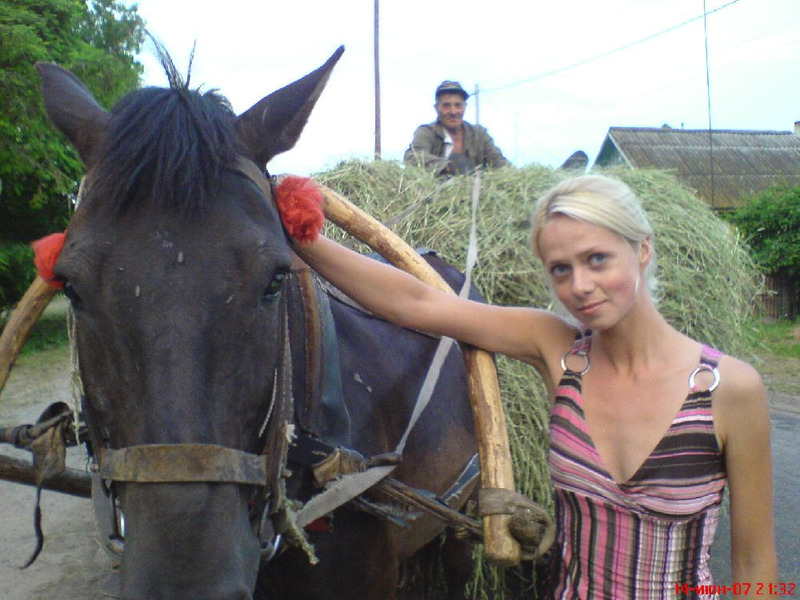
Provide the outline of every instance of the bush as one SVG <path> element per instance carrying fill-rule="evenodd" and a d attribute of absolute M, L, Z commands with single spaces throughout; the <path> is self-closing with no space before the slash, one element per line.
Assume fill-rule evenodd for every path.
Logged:
<path fill-rule="evenodd" d="M 794 278 L 800 278 L 800 188 L 793 188 L 782 186 L 773 186 L 764 192 L 747 200 L 730 215 L 730 219 L 739 229 L 752 249 L 754 259 L 766 274 L 784 274 Z"/>
<path fill-rule="evenodd" d="M 10 310 L 14 307 L 24 294 L 36 276 L 33 260 L 33 251 L 28 244 L 19 243 L 0 244 L 0 325 L 4 325 Z"/>

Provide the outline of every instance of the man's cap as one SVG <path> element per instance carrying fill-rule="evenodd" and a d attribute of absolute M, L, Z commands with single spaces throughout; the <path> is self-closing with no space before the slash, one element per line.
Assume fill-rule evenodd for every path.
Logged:
<path fill-rule="evenodd" d="M 470 96 L 458 82 L 454 81 L 445 80 L 436 88 L 435 97 L 438 101 L 438 97 L 443 94 L 450 94 L 454 93 L 461 94 L 464 100 L 465 100 Z"/>

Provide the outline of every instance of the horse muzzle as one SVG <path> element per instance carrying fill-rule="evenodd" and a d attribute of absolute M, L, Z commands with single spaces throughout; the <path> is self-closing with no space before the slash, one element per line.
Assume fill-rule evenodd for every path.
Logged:
<path fill-rule="evenodd" d="M 111 553 L 122 559 L 121 598 L 182 598 L 187 588 L 194 590 L 191 597 L 213 600 L 249 600 L 264 547 L 271 548 L 272 528 L 268 518 L 268 501 L 271 477 L 266 454 L 254 454 L 218 445 L 185 443 L 141 445 L 118 449 L 100 448 L 97 480 L 119 484 L 101 488 L 110 501 L 114 534 L 105 541 Z M 125 521 L 115 499 L 117 488 L 125 500 Z M 159 595 L 175 581 L 178 587 L 165 595 Z M 190 580 L 175 577 L 175 573 L 192 573 Z M 214 573 L 221 563 L 227 566 L 220 573 Z M 145 525 L 136 522 L 146 513 Z"/>
<path fill-rule="evenodd" d="M 181 482 L 177 483 L 121 483 L 119 489 L 126 511 L 124 550 L 120 571 L 120 596 L 126 600 L 251 600 L 260 564 L 259 541 L 253 533 L 250 520 L 247 488 L 235 484 Z"/>

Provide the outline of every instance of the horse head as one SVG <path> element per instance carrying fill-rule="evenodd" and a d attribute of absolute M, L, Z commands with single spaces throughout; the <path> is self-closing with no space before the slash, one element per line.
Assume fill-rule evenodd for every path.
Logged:
<path fill-rule="evenodd" d="M 132 600 L 179 599 L 251 599 L 259 566 L 260 548 L 252 507 L 263 496 L 264 446 L 282 351 L 285 306 L 280 293 L 290 262 L 290 253 L 267 181 L 260 175 L 266 162 L 295 144 L 341 53 L 341 47 L 320 69 L 267 96 L 238 117 L 216 92 L 199 93 L 173 80 L 169 89 L 147 88 L 130 93 L 110 111 L 103 110 L 79 79 L 56 65 L 38 63 L 47 114 L 78 150 L 87 170 L 80 199 L 55 270 L 74 311 L 86 416 L 100 471 L 125 513 L 124 550 L 121 569 L 122 597 Z"/>

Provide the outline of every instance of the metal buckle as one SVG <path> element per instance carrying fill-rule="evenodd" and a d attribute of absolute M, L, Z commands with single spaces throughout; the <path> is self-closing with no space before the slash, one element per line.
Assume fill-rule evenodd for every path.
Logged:
<path fill-rule="evenodd" d="M 708 392 L 713 392 L 719 384 L 720 376 L 718 367 L 702 363 L 695 368 L 690 375 L 688 381 L 690 389 L 694 391 L 698 391 L 695 386 L 695 376 L 704 371 L 710 372 L 714 377 L 712 384 L 707 389 Z"/>
<path fill-rule="evenodd" d="M 588 355 L 587 350 L 582 350 L 577 352 L 573 352 L 570 350 L 565 353 L 562 357 L 560 363 L 562 368 L 565 372 L 568 371 L 575 373 L 581 376 L 585 375 L 590 369 L 590 360 Z M 567 368 L 566 361 L 570 356 L 576 356 L 585 358 L 585 366 L 582 371 L 577 371 Z"/>

